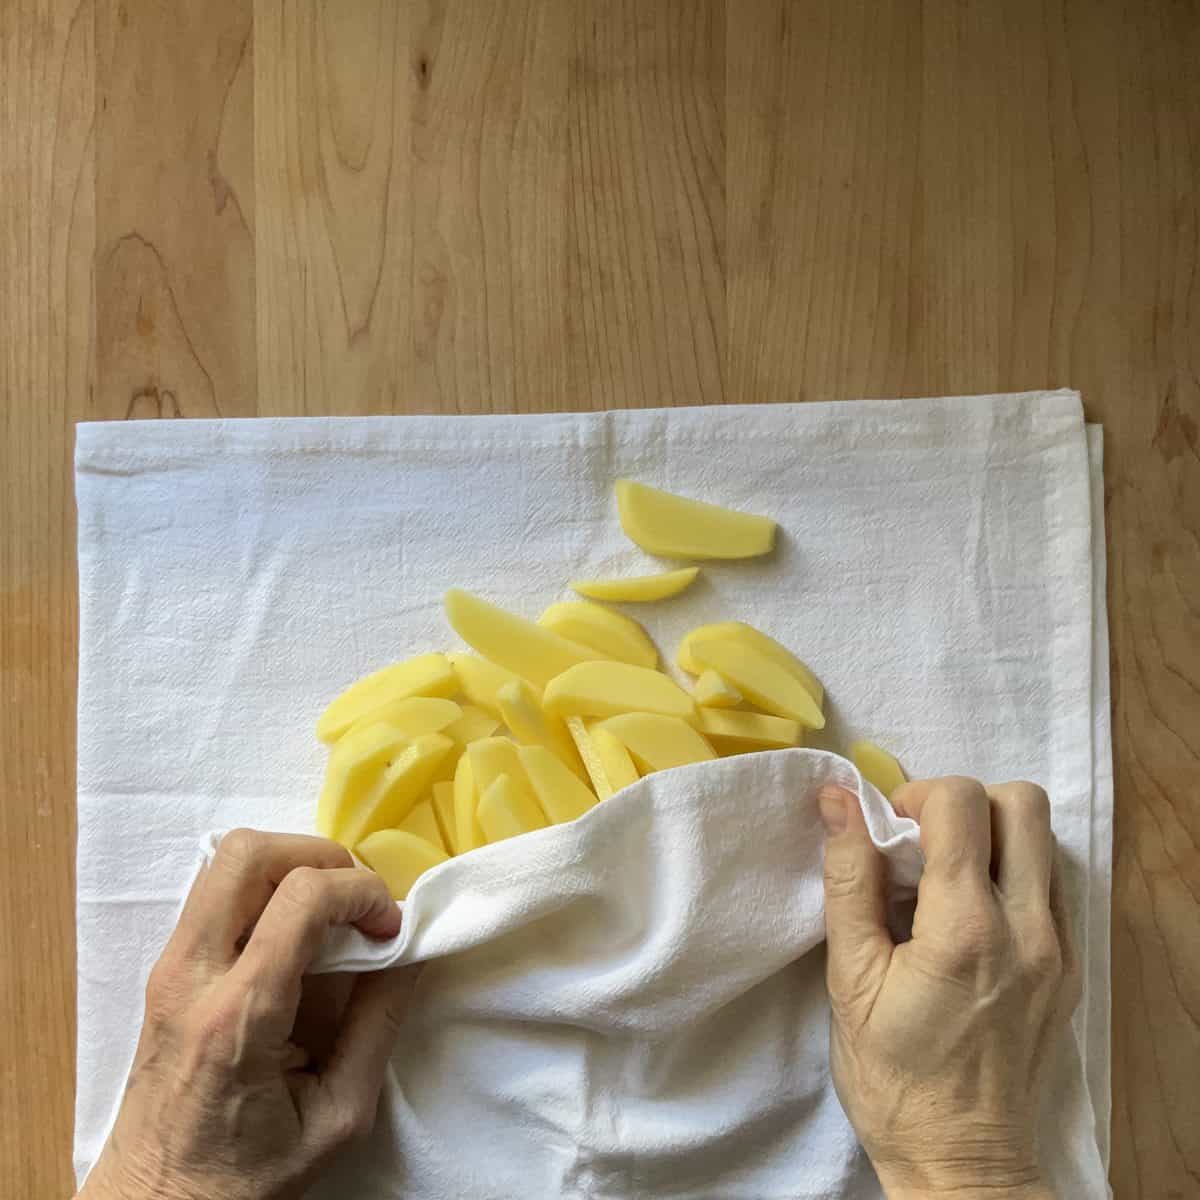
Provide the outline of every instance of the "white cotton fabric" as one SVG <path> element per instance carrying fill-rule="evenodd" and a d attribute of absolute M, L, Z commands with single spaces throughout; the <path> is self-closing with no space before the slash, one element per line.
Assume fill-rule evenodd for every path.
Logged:
<path fill-rule="evenodd" d="M 399 940 L 383 948 L 346 936 L 327 946 L 322 969 L 362 969 L 392 961 L 428 961 L 372 1142 L 313 1195 L 363 1197 L 879 1198 L 880 1190 L 829 1085 L 816 786 L 826 777 L 859 787 L 853 767 L 829 752 L 861 734 L 897 750 L 910 773 L 1034 778 L 1049 789 L 1086 961 L 1086 1000 L 1053 1059 L 1045 1116 L 1047 1162 L 1063 1195 L 1105 1196 L 1109 1086 L 1108 941 L 1112 797 L 1098 431 L 1087 430 L 1074 392 L 921 401 L 694 409 L 528 417 L 417 417 L 81 425 L 77 445 L 81 611 L 78 909 L 79 1013 L 76 1171 L 82 1178 L 102 1147 L 135 1045 L 144 983 L 212 830 L 241 825 L 309 831 L 323 764 L 311 727 L 327 698 L 356 677 L 404 655 L 457 645 L 440 612 L 444 589 L 461 584 L 533 617 L 575 577 L 656 569 L 619 531 L 611 482 L 622 475 L 777 518 L 782 544 L 768 560 L 708 566 L 697 586 L 670 602 L 636 608 L 668 658 L 683 631 L 706 620 L 747 618 L 798 651 L 827 684 L 829 725 L 808 750 L 724 760 L 647 778 L 582 819 L 443 864 L 413 889 Z M 897 889 L 914 883 L 920 864 L 911 829 L 867 788 L 872 833 L 889 856 Z"/>

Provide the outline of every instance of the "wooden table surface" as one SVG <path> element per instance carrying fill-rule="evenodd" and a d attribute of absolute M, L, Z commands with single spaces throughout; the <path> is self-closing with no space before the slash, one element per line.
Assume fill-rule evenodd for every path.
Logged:
<path fill-rule="evenodd" d="M 0 1193 L 14 1197 L 68 1196 L 73 1068 L 73 764 L 76 615 L 71 452 L 75 420 L 427 411 L 473 412 L 944 394 L 1074 386 L 1105 429 L 1117 795 L 1114 913 L 1114 1187 L 1120 1200 L 1200 1197 L 1200 6 L 1192 0 L 290 0 L 6 0 L 0 7 L 0 465 L 0 980 Z"/>

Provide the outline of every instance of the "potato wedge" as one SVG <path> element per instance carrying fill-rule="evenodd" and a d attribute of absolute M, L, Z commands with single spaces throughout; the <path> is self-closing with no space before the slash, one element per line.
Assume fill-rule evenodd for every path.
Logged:
<path fill-rule="evenodd" d="M 581 717 L 568 717 L 565 722 L 585 764 L 594 789 L 599 800 L 606 800 L 622 788 L 634 782 L 639 778 L 637 770 L 627 750 L 612 734 L 594 727 L 589 728 Z"/>
<path fill-rule="evenodd" d="M 624 712 L 644 711 L 695 720 L 696 708 L 694 700 L 668 676 L 655 670 L 616 662 L 588 662 L 571 668 L 549 681 L 544 692 L 543 705 L 547 712 L 563 716 L 579 716 L 605 718 Z"/>
<path fill-rule="evenodd" d="M 506 773 L 500 773 L 484 791 L 479 801 L 478 812 L 479 823 L 490 844 L 547 826 L 547 822 L 543 813 L 522 782 L 515 780 Z"/>
<path fill-rule="evenodd" d="M 693 697 L 699 706 L 718 709 L 734 708 L 744 700 L 741 693 L 716 672 L 711 670 L 704 670 L 697 679 L 692 690 Z"/>
<path fill-rule="evenodd" d="M 700 567 L 688 567 L 672 571 L 649 575 L 624 578 L 581 580 L 573 580 L 568 584 L 572 590 L 591 599 L 612 602 L 652 602 L 670 598 L 679 594 L 689 587 L 699 576 Z"/>
<path fill-rule="evenodd" d="M 679 667 L 691 674 L 700 675 L 705 668 L 692 656 L 691 647 L 697 641 L 729 639 L 748 645 L 796 675 L 810 693 L 818 706 L 823 704 L 824 690 L 819 680 L 805 664 L 776 640 L 740 620 L 701 626 L 689 632 L 684 638 L 677 651 L 676 661 Z"/>
<path fill-rule="evenodd" d="M 657 650 L 644 629 L 637 621 L 611 609 L 586 601 L 567 601 L 550 605 L 537 620 L 539 624 L 577 643 L 594 649 L 604 657 L 653 669 L 659 660 Z"/>
<path fill-rule="evenodd" d="M 487 844 L 477 818 L 478 794 L 475 785 L 469 756 L 464 752 L 459 760 L 453 783 L 454 790 L 455 838 L 459 855 Z"/>
<path fill-rule="evenodd" d="M 461 718 L 463 709 L 451 699 L 428 697 L 410 697 L 404 699 L 391 701 L 371 711 L 354 723 L 342 737 L 348 737 L 371 724 L 385 722 L 400 730 L 405 736 L 411 738 L 424 734 L 444 731 L 450 725 Z"/>
<path fill-rule="evenodd" d="M 444 842 L 433 806 L 432 800 L 425 800 L 415 805 L 409 814 L 396 828 L 422 838 L 438 849 L 448 853 L 448 848 Z"/>
<path fill-rule="evenodd" d="M 323 786 L 318 802 L 316 820 L 317 833 L 327 838 L 337 838 L 343 814 L 358 804 L 373 785 L 387 763 L 399 753 L 409 739 L 399 730 L 386 722 L 369 725 L 343 737 L 333 749 L 328 762 Z"/>
<path fill-rule="evenodd" d="M 572 666 L 597 659 L 596 650 L 578 645 L 533 622 L 504 610 L 460 589 L 451 589 L 445 595 L 445 610 L 450 623 L 458 635 L 487 660 L 525 679 L 536 687 L 542 688 L 553 678 Z"/>
<path fill-rule="evenodd" d="M 472 705 L 482 709 L 500 721 L 500 711 L 496 697 L 499 689 L 519 677 L 482 657 L 462 652 L 453 652 L 446 655 L 453 668 L 458 679 L 460 689 Z"/>
<path fill-rule="evenodd" d="M 394 664 L 358 680 L 333 700 L 323 712 L 317 723 L 317 737 L 325 743 L 334 742 L 363 717 L 391 702 L 415 696 L 451 697 L 457 689 L 457 681 L 446 657 L 440 654 L 427 654 Z"/>
<path fill-rule="evenodd" d="M 541 809 L 552 824 L 563 823 L 579 817 L 597 803 L 597 798 L 590 788 L 567 767 L 556 754 L 540 745 L 524 745 L 517 748 L 517 753 L 527 779 Z"/>
<path fill-rule="evenodd" d="M 418 878 L 430 869 L 449 859 L 446 854 L 425 840 L 410 833 L 395 829 L 385 829 L 369 835 L 353 848 L 358 857 L 383 878 L 393 898 L 399 901 L 405 900 Z"/>
<path fill-rule="evenodd" d="M 541 707 L 536 693 L 524 680 L 515 680 L 499 690 L 498 698 L 505 723 L 519 743 L 528 746 L 541 746 L 558 756 L 581 780 L 588 778 L 585 767 L 561 717 L 546 713 Z"/>
<path fill-rule="evenodd" d="M 641 775 L 697 762 L 715 759 L 717 755 L 703 735 L 681 718 L 634 711 L 601 721 L 593 730 L 593 737 L 602 732 L 610 733 L 627 749 Z"/>
<path fill-rule="evenodd" d="M 902 768 L 896 758 L 873 742 L 868 740 L 858 740 L 849 746 L 849 756 L 862 775 L 889 799 L 907 780 Z"/>
<path fill-rule="evenodd" d="M 772 551 L 777 523 L 769 518 L 740 512 L 665 492 L 630 480 L 617 480 L 616 491 L 622 527 L 631 540 L 650 553 L 670 558 L 739 559 L 759 556 Z"/>
<path fill-rule="evenodd" d="M 458 855 L 458 847 L 454 805 L 454 785 L 452 781 L 438 781 L 432 785 L 432 804 L 443 844 L 451 855 Z"/>
<path fill-rule="evenodd" d="M 809 728 L 822 729 L 826 723 L 820 708 L 808 690 L 796 675 L 750 645 L 728 639 L 696 641 L 691 648 L 692 655 L 701 666 L 715 670 L 742 692 L 749 701 L 769 713 L 796 721 Z"/>
<path fill-rule="evenodd" d="M 796 721 L 754 712 L 719 710 L 701 708 L 698 727 L 719 754 L 794 747 L 800 744 L 802 737 L 802 728 Z"/>

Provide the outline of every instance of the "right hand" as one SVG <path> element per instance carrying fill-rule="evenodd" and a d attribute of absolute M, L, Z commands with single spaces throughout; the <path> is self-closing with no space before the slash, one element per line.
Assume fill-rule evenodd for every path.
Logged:
<path fill-rule="evenodd" d="M 818 798 L 827 830 L 825 881 L 833 1079 L 843 1106 L 890 1200 L 947 1196 L 962 1200 L 1041 1200 L 1052 1195 L 1043 1182 L 1037 1153 L 1038 1075 L 1049 1045 L 1065 1026 L 1081 995 L 1078 959 L 1063 902 L 1047 794 L 1033 784 L 1013 783 L 987 788 L 971 779 L 948 778 L 907 784 L 892 797 L 896 812 L 918 821 L 926 864 L 919 891 L 911 941 L 894 944 L 885 923 L 885 862 L 869 837 L 858 800 L 847 790 L 827 785 Z"/>

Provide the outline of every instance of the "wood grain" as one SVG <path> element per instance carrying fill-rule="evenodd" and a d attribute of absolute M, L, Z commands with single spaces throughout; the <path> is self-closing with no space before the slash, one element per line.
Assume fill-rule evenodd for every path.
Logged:
<path fill-rule="evenodd" d="M 1200 278 L 1200 9 L 1195 0 L 1015 0 L 993 5 L 928 0 L 358 0 L 178 0 L 13 0 L 0 6 L 0 397 L 3 403 L 0 560 L 0 951 L 2 1091 L 0 1174 L 10 1195 L 67 1195 L 73 1048 L 72 872 L 75 613 L 70 448 L 76 418 L 552 409 L 954 393 L 1065 385 L 1079 388 L 1105 433 L 1117 792 L 1114 898 L 1114 1189 L 1119 1199 L 1182 1200 L 1200 1193 L 1200 1127 L 1194 1119 L 1200 1044 Z"/>

